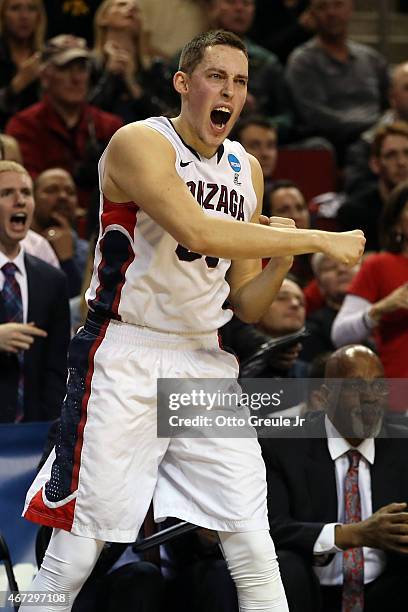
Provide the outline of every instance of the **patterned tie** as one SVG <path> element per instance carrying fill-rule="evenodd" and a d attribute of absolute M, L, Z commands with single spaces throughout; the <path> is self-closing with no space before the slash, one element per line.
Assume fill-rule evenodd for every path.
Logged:
<path fill-rule="evenodd" d="M 363 550 L 361 547 L 348 549 L 343 552 L 343 581 L 342 604 L 342 612 L 362 612 L 364 608 L 364 565 Z M 361 521 L 361 503 L 358 482 L 358 473 L 359 463 L 361 456 L 359 452 L 355 450 L 350 450 L 347 454 L 350 464 L 345 479 L 345 523 L 355 523 Z"/>
<path fill-rule="evenodd" d="M 14 263 L 8 262 L 1 268 L 5 278 L 2 293 L 4 305 L 6 322 L 12 322 L 23 323 L 23 311 L 20 287 L 15 277 L 18 268 Z M 16 422 L 21 421 L 23 414 L 24 392 L 24 351 L 19 351 L 17 355 L 19 366 L 19 374 L 17 392 L 16 417 Z"/>

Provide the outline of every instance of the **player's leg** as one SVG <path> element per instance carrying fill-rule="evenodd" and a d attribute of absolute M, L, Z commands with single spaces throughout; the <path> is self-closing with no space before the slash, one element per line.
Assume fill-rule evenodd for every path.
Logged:
<path fill-rule="evenodd" d="M 240 532 L 231 533 L 227 532 L 219 532 L 222 550 L 237 588 L 240 612 L 288 612 L 287 604 L 274 545 L 267 529 L 258 531 Z"/>
<path fill-rule="evenodd" d="M 35 611 L 40 612 L 69 612 L 77 595 L 90 574 L 102 550 L 104 541 L 78 536 L 61 529 L 54 529 L 39 572 L 28 590 L 32 592 L 50 593 L 50 601 L 40 605 L 36 604 Z M 66 605 L 62 604 L 59 598 L 61 593 L 68 594 Z M 32 606 L 23 604 L 20 608 L 20 612 L 33 610 Z"/>

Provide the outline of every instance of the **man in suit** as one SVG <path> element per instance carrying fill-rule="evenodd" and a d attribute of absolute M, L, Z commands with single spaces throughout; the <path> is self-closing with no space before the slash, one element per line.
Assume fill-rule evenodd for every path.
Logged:
<path fill-rule="evenodd" d="M 262 443 L 268 478 L 268 507 L 271 534 L 276 544 L 284 584 L 291 612 L 358 612 L 375 612 L 386 609 L 392 599 L 402 611 L 408 604 L 408 591 L 406 587 L 408 564 L 408 497 L 407 432 L 404 425 L 384 418 L 387 404 L 387 389 L 383 381 L 383 368 L 377 356 L 366 347 L 354 345 L 344 347 L 333 353 L 327 361 L 325 373 L 326 381 L 320 392 L 326 411 L 311 416 L 305 425 L 303 438 L 264 439 Z"/>
<path fill-rule="evenodd" d="M 26 254 L 20 244 L 26 235 L 31 223 L 34 207 L 32 180 L 26 170 L 16 162 L 0 161 L 0 398 L 0 422 L 11 422 L 49 420 L 58 417 L 64 395 L 67 371 L 66 358 L 70 332 L 69 308 L 66 279 L 62 272 L 35 257 Z"/>

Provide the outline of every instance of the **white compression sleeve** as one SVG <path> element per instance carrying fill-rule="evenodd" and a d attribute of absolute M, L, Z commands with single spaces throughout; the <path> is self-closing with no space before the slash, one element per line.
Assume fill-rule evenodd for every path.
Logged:
<path fill-rule="evenodd" d="M 42 605 L 31 606 L 24 603 L 20 608 L 20 612 L 32 611 L 41 612 L 69 612 L 77 595 L 91 572 L 102 550 L 104 542 L 99 540 L 77 536 L 61 529 L 54 529 L 40 569 L 28 591 L 45 592 L 52 594 L 69 593 L 69 600 L 66 605 L 56 602 L 46 602 Z"/>
<path fill-rule="evenodd" d="M 332 326 L 331 337 L 333 344 L 337 347 L 343 346 L 347 344 L 357 343 L 366 339 L 371 334 L 370 330 L 365 323 L 363 317 L 366 312 L 371 308 L 372 304 L 367 300 L 358 296 L 352 295 L 347 295 L 340 310 L 337 315 Z"/>
<path fill-rule="evenodd" d="M 274 545 L 268 531 L 264 530 L 253 532 L 242 532 L 236 533 L 218 532 L 224 556 L 237 589 L 240 612 L 288 612 L 288 607 L 284 590 L 280 575 L 279 568 Z"/>

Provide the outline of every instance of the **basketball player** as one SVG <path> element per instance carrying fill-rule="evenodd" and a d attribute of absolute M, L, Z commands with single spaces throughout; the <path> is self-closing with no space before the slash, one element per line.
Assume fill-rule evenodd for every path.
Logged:
<path fill-rule="evenodd" d="M 235 142 L 226 139 L 245 102 L 248 76 L 247 52 L 241 40 L 230 33 L 219 31 L 201 35 L 185 46 L 173 84 L 183 100 L 181 113 L 176 119 L 153 118 L 124 127 L 115 134 L 100 161 L 101 212 L 93 278 L 87 296 L 90 312 L 86 324 L 70 344 L 68 393 L 63 407 L 61 429 L 58 444 L 29 490 L 23 515 L 29 519 L 55 528 L 42 567 L 31 588 L 38 591 L 69 591 L 71 603 L 55 610 L 68 610 L 99 556 L 104 541 L 130 542 L 135 539 L 153 496 L 156 520 L 170 515 L 218 532 L 223 550 L 237 587 L 241 611 L 288 611 L 267 519 L 265 472 L 257 439 L 157 439 L 156 434 L 156 382 L 158 378 L 235 378 L 239 372 L 234 358 L 218 346 L 217 331 L 231 316 L 231 311 L 221 308 L 227 296 L 239 317 L 248 322 L 257 321 L 269 306 L 291 264 L 293 254 L 321 251 L 351 265 L 361 257 L 365 241 L 361 231 L 339 234 L 295 229 L 293 221 L 263 218 L 260 224 L 263 178 L 259 163 Z M 258 258 L 274 257 L 263 272 Z M 50 603 L 39 610 L 54 610 Z"/>

